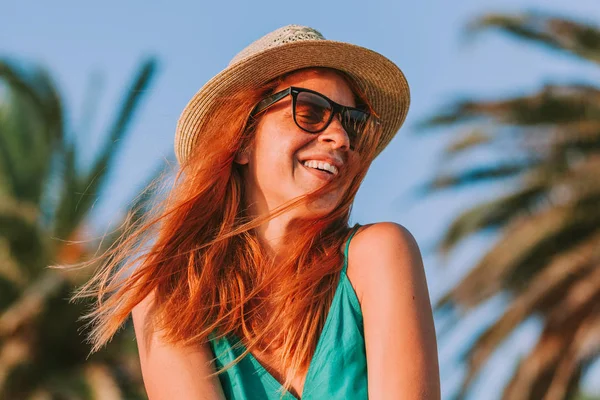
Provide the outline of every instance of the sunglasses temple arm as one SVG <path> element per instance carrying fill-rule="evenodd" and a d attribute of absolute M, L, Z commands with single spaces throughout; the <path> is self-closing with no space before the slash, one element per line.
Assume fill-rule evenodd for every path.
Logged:
<path fill-rule="evenodd" d="M 291 93 L 291 87 L 285 90 L 277 93 L 264 99 L 257 104 L 251 113 L 252 117 L 253 116 L 265 110 Z"/>

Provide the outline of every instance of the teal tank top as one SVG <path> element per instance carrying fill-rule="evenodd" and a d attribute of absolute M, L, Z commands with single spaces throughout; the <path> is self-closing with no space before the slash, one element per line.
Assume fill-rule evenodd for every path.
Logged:
<path fill-rule="evenodd" d="M 346 274 L 349 243 L 359 226 L 355 226 L 345 245 L 343 268 L 326 320 L 306 375 L 302 396 L 302 400 L 323 399 L 367 399 L 367 367 L 362 314 L 357 296 Z M 226 398 L 230 400 L 280 400 L 283 387 L 260 363 L 252 354 L 248 353 L 245 357 L 227 371 L 218 375 Z M 245 347 L 242 343 L 234 348 L 235 341 L 228 337 L 218 338 L 212 336 L 210 340 L 211 349 L 215 358 L 215 367 L 220 369 L 245 351 Z M 291 393 L 286 390 L 282 399 L 287 400 L 298 399 Z"/>

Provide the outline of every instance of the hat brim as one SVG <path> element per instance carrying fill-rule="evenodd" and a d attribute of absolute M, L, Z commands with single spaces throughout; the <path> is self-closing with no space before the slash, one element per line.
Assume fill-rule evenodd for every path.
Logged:
<path fill-rule="evenodd" d="M 377 155 L 387 146 L 400 128 L 406 117 L 410 102 L 410 93 L 407 81 L 402 71 L 392 62 L 382 55 L 366 48 L 347 43 L 328 40 L 294 42 L 266 49 L 243 59 L 229 66 L 211 79 L 195 94 L 184 109 L 178 121 L 175 137 L 175 152 L 179 162 L 184 162 L 194 147 L 197 137 L 202 131 L 208 115 L 218 103 L 218 98 L 225 98 L 242 89 L 258 87 L 283 74 L 299 69 L 310 67 L 327 67 L 342 71 L 350 75 L 365 94 L 382 123 L 382 136 L 376 148 Z"/>

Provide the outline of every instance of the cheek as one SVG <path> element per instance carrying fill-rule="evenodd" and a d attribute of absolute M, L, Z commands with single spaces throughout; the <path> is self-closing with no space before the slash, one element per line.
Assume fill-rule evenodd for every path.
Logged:
<path fill-rule="evenodd" d="M 281 165 L 288 165 L 294 162 L 297 154 L 296 153 L 314 139 L 314 136 L 306 133 L 297 128 L 291 119 L 291 115 L 283 114 L 277 118 L 271 116 L 263 122 L 257 131 L 254 146 L 255 161 L 258 163 L 263 163 L 267 161 L 272 164 Z M 290 120 L 292 125 L 289 124 Z"/>

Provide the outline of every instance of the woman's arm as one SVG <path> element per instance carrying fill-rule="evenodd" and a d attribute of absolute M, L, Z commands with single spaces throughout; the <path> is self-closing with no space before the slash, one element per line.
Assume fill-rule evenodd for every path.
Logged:
<path fill-rule="evenodd" d="M 208 344 L 200 347 L 177 347 L 166 343 L 146 325 L 146 318 L 152 299 L 151 295 L 134 308 L 132 314 L 139 352 L 144 383 L 149 400 L 188 400 L 221 400 L 225 399 L 218 377 L 205 378 L 207 375 L 214 372 L 213 366 L 209 363 L 213 356 Z"/>
<path fill-rule="evenodd" d="M 422 260 L 418 246 L 412 235 L 402 226 L 392 223 L 379 223 L 363 228 L 350 244 L 348 274 L 355 287 L 362 307 L 368 368 L 368 384 L 369 398 L 375 400 L 385 399 L 436 400 L 441 398 L 436 338 L 431 307 Z"/>

